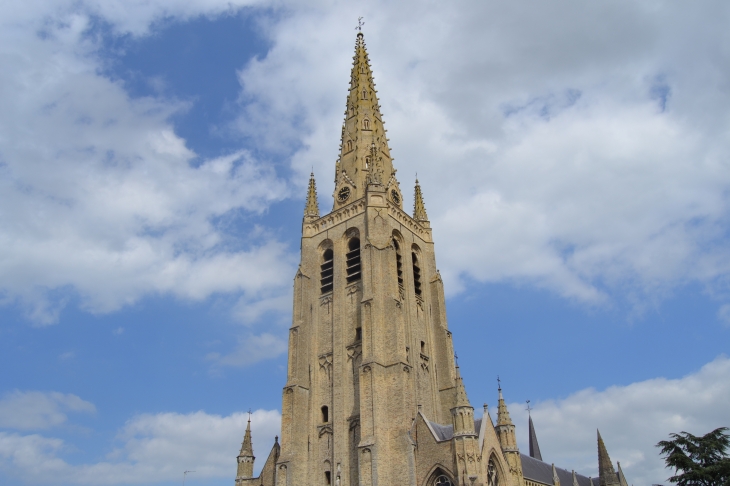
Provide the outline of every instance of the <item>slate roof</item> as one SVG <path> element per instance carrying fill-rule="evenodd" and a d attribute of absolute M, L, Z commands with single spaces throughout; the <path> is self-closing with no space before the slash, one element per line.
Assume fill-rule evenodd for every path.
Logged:
<path fill-rule="evenodd" d="M 553 485 L 552 465 L 531 457 L 523 453 L 520 453 L 522 464 L 524 477 L 537 482 Z M 573 482 L 572 476 L 572 472 L 556 466 L 556 470 L 562 486 L 572 486 Z M 577 473 L 576 476 L 579 486 L 591 486 L 589 478 Z M 593 485 L 598 486 L 598 478 L 594 478 Z"/>
<path fill-rule="evenodd" d="M 438 441 L 442 441 L 449 440 L 453 438 L 453 425 L 442 425 L 434 422 L 428 421 L 428 423 L 434 432 L 436 436 Z"/>

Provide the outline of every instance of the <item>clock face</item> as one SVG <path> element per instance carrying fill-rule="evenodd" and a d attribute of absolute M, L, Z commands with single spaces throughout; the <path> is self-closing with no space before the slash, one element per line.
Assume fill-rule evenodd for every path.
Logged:
<path fill-rule="evenodd" d="M 398 193 L 394 188 L 392 191 L 391 189 L 391 198 L 394 203 L 399 204 L 400 204 L 400 197 Z"/>
<path fill-rule="evenodd" d="M 346 186 L 340 189 L 337 196 L 339 202 L 343 202 L 347 200 L 350 197 L 351 193 L 350 188 Z"/>

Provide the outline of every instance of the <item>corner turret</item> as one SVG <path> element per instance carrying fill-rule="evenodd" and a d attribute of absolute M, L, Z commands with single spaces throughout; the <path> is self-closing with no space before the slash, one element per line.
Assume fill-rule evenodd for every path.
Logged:
<path fill-rule="evenodd" d="M 428 219 L 421 189 L 418 179 L 416 178 L 414 194 L 414 204 L 413 217 L 417 222 L 428 224 Z"/>
<path fill-rule="evenodd" d="M 318 219 L 320 216 L 317 198 L 316 183 L 313 172 L 310 175 L 307 197 L 304 213 L 304 221 L 310 221 Z"/>
<path fill-rule="evenodd" d="M 522 485 L 524 484 L 523 472 L 519 449 L 517 445 L 515 427 L 511 419 L 502 393 L 501 384 L 498 378 L 498 413 L 497 422 L 495 429 L 503 453 L 510 467 L 510 472 L 515 480 L 515 484 Z"/>
<path fill-rule="evenodd" d="M 240 484 L 244 479 L 253 478 L 253 470 L 255 458 L 253 454 L 250 425 L 251 421 L 249 412 L 249 417 L 245 433 L 240 452 L 237 458 L 238 468 L 236 480 L 236 484 Z"/>

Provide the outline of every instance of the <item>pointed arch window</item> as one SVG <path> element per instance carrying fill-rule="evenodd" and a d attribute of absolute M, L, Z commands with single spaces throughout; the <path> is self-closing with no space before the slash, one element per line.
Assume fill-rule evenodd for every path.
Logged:
<path fill-rule="evenodd" d="M 498 471 L 496 465 L 494 461 L 494 457 L 491 457 L 488 464 L 487 473 L 487 482 L 488 486 L 500 486 L 500 480 Z"/>
<path fill-rule="evenodd" d="M 367 92 L 364 88 L 362 91 L 362 99 L 367 99 Z"/>
<path fill-rule="evenodd" d="M 348 140 L 347 143 L 347 148 L 348 152 L 353 150 L 353 144 L 352 140 Z"/>
<path fill-rule="evenodd" d="M 396 260 L 397 280 L 399 288 L 402 289 L 403 287 L 403 277 L 402 260 L 402 256 L 401 252 L 400 247 L 396 239 L 393 239 L 393 243 L 395 250 L 396 256 Z"/>
<path fill-rule="evenodd" d="M 363 120 L 363 126 L 364 130 L 370 130 L 370 122 L 367 118 Z"/>
<path fill-rule="evenodd" d="M 323 262 L 321 265 L 321 293 L 324 294 L 332 291 L 333 287 L 333 249 L 326 249 L 323 254 Z"/>
<path fill-rule="evenodd" d="M 421 281 L 421 271 L 417 256 L 415 252 L 412 252 L 413 277 L 414 283 L 414 291 L 417 296 L 422 296 Z"/>
<path fill-rule="evenodd" d="M 348 251 L 346 255 L 346 280 L 348 284 L 361 280 L 361 267 L 360 246 L 360 242 L 359 238 L 355 237 L 348 242 Z"/>
<path fill-rule="evenodd" d="M 329 414 L 328 405 L 327 407 L 326 405 L 321 407 L 322 418 L 322 422 L 324 423 L 328 423 L 329 421 Z"/>

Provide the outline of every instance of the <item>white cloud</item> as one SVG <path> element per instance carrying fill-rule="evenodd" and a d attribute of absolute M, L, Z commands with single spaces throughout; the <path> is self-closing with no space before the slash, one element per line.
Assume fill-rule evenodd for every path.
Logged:
<path fill-rule="evenodd" d="M 544 461 L 597 478 L 597 459 L 596 428 L 600 431 L 612 460 L 620 462 L 630 484 L 664 484 L 671 473 L 666 469 L 655 443 L 668 438 L 671 432 L 687 431 L 697 435 L 702 435 L 718 427 L 730 425 L 727 405 L 730 401 L 730 358 L 718 357 L 698 371 L 679 379 L 658 378 L 623 386 L 616 386 L 600 391 L 593 389 L 582 390 L 563 399 L 535 403 L 532 415 Z M 522 404 L 510 404 L 510 413 L 518 429 L 518 445 L 523 452 L 527 452 L 527 415 Z"/>
<path fill-rule="evenodd" d="M 19 430 L 46 429 L 64 424 L 68 418 L 67 413 L 93 413 L 97 410 L 92 403 L 83 400 L 75 395 L 55 392 L 23 391 L 17 390 L 3 395 L 0 399 L 0 427 Z"/>
<path fill-rule="evenodd" d="M 217 353 L 211 353 L 206 357 L 217 365 L 242 367 L 247 366 L 266 359 L 270 359 L 278 356 L 287 351 L 287 345 L 286 341 L 278 336 L 268 333 L 264 333 L 260 335 L 255 335 L 251 334 L 240 337 L 235 349 L 231 353 L 224 355 Z"/>
<path fill-rule="evenodd" d="M 195 478 L 234 477 L 236 469 L 236 459 L 248 417 L 245 413 L 235 413 L 227 416 L 211 415 L 201 411 L 188 414 L 167 413 L 138 415 L 127 422 L 117 435 L 123 445 L 109 454 L 108 460 L 93 464 L 71 465 L 60 456 L 70 447 L 60 439 L 31 435 L 0 433 L 0 467 L 9 473 L 23 478 L 26 482 L 48 484 L 130 484 L 178 481 L 182 470 L 196 470 Z M 252 414 L 251 423 L 254 452 L 257 457 L 256 472 L 262 467 L 274 440 L 274 436 L 279 434 L 281 417 L 278 411 L 257 410 Z"/>
<path fill-rule="evenodd" d="M 548 4 L 459 1 L 425 6 L 417 2 L 374 2 L 363 5 L 338 4 L 291 6 L 291 15 L 268 25 L 272 50 L 240 71 L 245 109 L 239 128 L 259 139 L 263 147 L 276 143 L 299 147 L 291 162 L 304 185 L 309 167 L 314 166 L 322 196 L 330 194 L 354 39 L 352 20 L 363 14 L 367 20 L 365 32 L 400 180 L 407 193 L 418 171 L 438 247 L 439 261 L 449 292 L 459 290 L 465 276 L 481 281 L 526 282 L 587 303 L 601 303 L 619 296 L 636 301 L 659 298 L 686 282 L 701 282 L 714 294 L 726 294 L 730 257 L 727 241 L 730 177 L 730 123 L 726 116 L 730 103 L 726 92 L 730 47 L 723 34 L 729 14 L 723 2 L 705 2 L 690 9 L 678 4 L 639 4 L 627 1 L 598 4 L 570 1 Z"/>
<path fill-rule="evenodd" d="M 100 58 L 99 43 L 88 32 L 94 15 L 122 33 L 145 34 L 151 24 L 164 18 L 187 19 L 197 15 L 216 15 L 241 6 L 239 2 L 137 2 L 136 7 L 126 2 L 33 2 L 0 7 L 0 58 L 4 66 L 0 78 L 0 206 L 10 209 L 0 213 L 0 294 L 3 303 L 20 303 L 30 320 L 40 324 L 53 323 L 72 295 L 79 296 L 82 307 L 91 312 L 110 312 L 150 294 L 170 294 L 185 299 L 203 299 L 215 292 L 238 293 L 255 302 L 262 291 L 268 296 L 280 293 L 294 269 L 286 246 L 264 231 L 252 231 L 247 239 L 231 240 L 223 224 L 239 211 L 261 214 L 271 203 L 287 197 L 288 189 L 270 167 L 243 151 L 200 162 L 173 129 L 168 118 L 183 106 L 167 99 L 130 98 L 122 85 L 101 75 L 105 60 Z"/>

